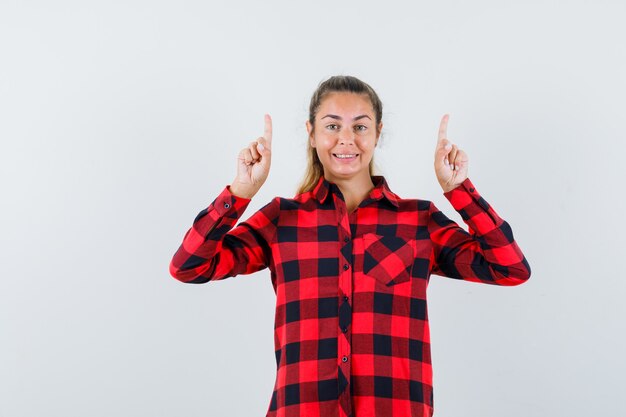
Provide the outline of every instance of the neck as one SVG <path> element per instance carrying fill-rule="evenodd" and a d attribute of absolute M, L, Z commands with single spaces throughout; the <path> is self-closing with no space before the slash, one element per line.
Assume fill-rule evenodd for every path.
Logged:
<path fill-rule="evenodd" d="M 345 179 L 339 178 L 326 178 L 331 182 L 335 183 L 337 185 L 341 192 L 349 212 L 352 212 L 368 195 L 375 186 L 368 172 L 367 176 L 364 175 L 358 178 L 349 178 Z"/>

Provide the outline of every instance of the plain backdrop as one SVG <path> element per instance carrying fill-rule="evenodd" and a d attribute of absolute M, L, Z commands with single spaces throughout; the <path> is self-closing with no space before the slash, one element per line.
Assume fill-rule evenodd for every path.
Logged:
<path fill-rule="evenodd" d="M 4 1 L 0 2 L 0 417 L 104 416 L 265 416 L 275 377 L 273 330 L 275 298 L 268 270 L 201 285 L 183 284 L 170 277 L 167 266 L 193 220 L 235 176 L 237 152 L 263 133 L 263 113 L 270 113 L 274 122 L 273 157 L 270 175 L 243 215 L 244 220 L 275 196 L 293 197 L 305 167 L 307 105 L 318 83 L 334 74 L 355 75 L 373 86 L 384 102 L 383 135 L 376 156 L 380 170 L 400 197 L 429 199 L 462 227 L 468 228 L 443 195 L 432 166 L 440 116 L 450 113 L 449 138 L 469 155 L 469 176 L 481 194 L 509 224 L 533 271 L 529 282 L 518 287 L 499 287 L 432 276 L 428 291 L 433 351 L 435 416 L 440 417 L 483 417 L 624 416 L 625 374 L 624 190 L 626 61 L 623 1 L 449 1 L 427 2 L 335 1 Z"/>

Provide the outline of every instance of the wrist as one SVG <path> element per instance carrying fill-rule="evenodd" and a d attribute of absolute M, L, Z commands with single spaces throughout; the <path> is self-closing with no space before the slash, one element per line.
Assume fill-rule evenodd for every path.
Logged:
<path fill-rule="evenodd" d="M 229 187 L 230 192 L 237 197 L 248 199 L 252 199 L 252 198 L 256 193 L 256 191 L 244 186 L 243 187 L 239 184 L 233 182 Z"/>
<path fill-rule="evenodd" d="M 456 184 L 458 185 L 447 187 L 442 187 L 443 192 L 444 194 L 449 192 L 457 188 L 461 184 Z"/>

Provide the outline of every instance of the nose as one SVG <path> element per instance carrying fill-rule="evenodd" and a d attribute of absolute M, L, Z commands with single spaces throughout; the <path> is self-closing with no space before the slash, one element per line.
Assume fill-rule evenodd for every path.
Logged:
<path fill-rule="evenodd" d="M 354 142 L 355 133 L 351 131 L 348 129 L 342 129 L 339 136 L 339 140 L 341 144 L 352 143 Z"/>

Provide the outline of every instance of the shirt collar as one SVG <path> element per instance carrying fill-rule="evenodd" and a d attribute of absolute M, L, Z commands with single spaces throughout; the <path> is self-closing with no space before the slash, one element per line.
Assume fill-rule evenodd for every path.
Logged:
<path fill-rule="evenodd" d="M 398 200 L 399 198 L 396 194 L 391 191 L 384 176 L 376 175 L 372 175 L 371 177 L 374 187 L 369 194 L 368 198 L 374 201 L 379 200 L 384 197 L 392 204 L 397 207 L 399 206 Z M 324 203 L 328 195 L 332 193 L 340 193 L 338 186 L 336 184 L 329 181 L 322 175 L 321 175 L 316 186 L 313 190 L 313 195 L 320 203 Z"/>

